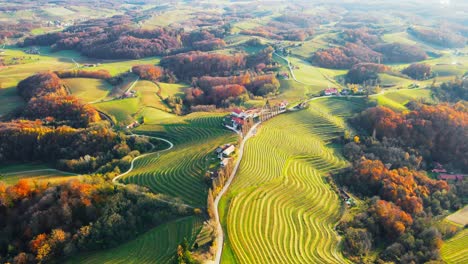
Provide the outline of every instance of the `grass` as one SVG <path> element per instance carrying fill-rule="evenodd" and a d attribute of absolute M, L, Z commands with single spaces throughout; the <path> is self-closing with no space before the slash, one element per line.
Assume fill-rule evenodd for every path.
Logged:
<path fill-rule="evenodd" d="M 465 207 L 454 213 L 448 216 L 446 219 L 457 224 L 464 226 L 468 224 L 468 206 L 465 206 Z"/>
<path fill-rule="evenodd" d="M 84 101 L 90 103 L 90 102 L 99 101 L 106 98 L 113 87 L 107 81 L 98 79 L 86 78 L 72 78 L 68 79 L 64 79 L 67 86 L 70 89 L 71 93 Z"/>
<path fill-rule="evenodd" d="M 441 254 L 442 258 L 446 263 L 451 264 L 464 264 L 468 263 L 468 246 L 467 248 L 468 242 L 468 229 L 463 229 L 465 230 L 460 231 L 456 236 L 444 242 L 444 243 L 441 249 Z"/>
<path fill-rule="evenodd" d="M 223 260 L 241 263 L 344 263 L 349 262 L 340 254 L 339 239 L 333 229 L 341 215 L 341 206 L 338 196 L 325 181 L 327 173 L 347 166 L 347 162 L 328 143 L 343 132 L 344 126 L 342 118 L 352 112 L 360 110 L 363 106 L 350 108 L 354 103 L 330 99 L 321 99 L 319 103 L 313 102 L 308 110 L 281 115 L 263 124 L 256 136 L 246 143 L 244 156 L 240 168 L 227 196 L 223 200 L 221 208 L 225 210 L 220 216 L 224 218 L 227 235 L 229 239 L 223 252 Z"/>
<path fill-rule="evenodd" d="M 161 98 L 157 93 L 159 90 L 159 86 L 154 83 L 150 81 L 139 81 L 135 86 L 134 88 L 137 92 L 139 101 L 141 107 L 150 107 L 158 109 L 165 111 L 170 111 L 170 108 L 163 102 Z"/>
<path fill-rule="evenodd" d="M 175 96 L 184 97 L 184 93 L 186 88 L 189 88 L 189 85 L 183 84 L 178 84 L 162 83 L 158 83 L 158 85 L 161 91 L 161 95 L 163 99 L 165 99 L 169 96 Z"/>
<path fill-rule="evenodd" d="M 337 70 L 321 68 L 312 65 L 308 62 L 294 57 L 290 57 L 289 59 L 293 65 L 299 67 L 299 69 L 294 69 L 294 73 L 298 81 L 302 82 L 310 86 L 309 92 L 318 92 L 330 86 L 332 86 L 340 88 L 342 86 L 336 82 L 335 78 L 341 75 L 346 74 L 346 71 L 342 70 Z"/>
<path fill-rule="evenodd" d="M 385 106 L 399 111 L 407 109 L 405 105 L 410 101 L 419 99 L 432 100 L 431 93 L 430 89 L 413 89 L 409 90 L 405 89 L 403 90 L 399 90 L 391 91 L 371 97 L 371 100 L 375 101 L 379 105 Z"/>
<path fill-rule="evenodd" d="M 0 170 L 0 181 L 2 181 L 8 185 L 13 185 L 17 183 L 20 179 L 28 179 L 32 181 L 41 182 L 52 183 L 57 183 L 66 181 L 80 177 L 73 173 L 69 173 L 53 169 L 48 166 L 44 164 L 22 164 L 20 165 L 14 165 L 4 166 Z"/>
<path fill-rule="evenodd" d="M 118 123 L 128 124 L 134 121 L 136 112 L 139 110 L 139 98 L 127 98 L 129 99 L 116 100 L 100 103 L 93 104 L 96 108 L 112 116 L 116 119 Z"/>
<path fill-rule="evenodd" d="M 82 264 L 93 263 L 166 263 L 172 263 L 174 257 L 177 249 L 177 245 L 181 243 L 185 237 L 188 239 L 189 243 L 193 242 L 200 231 L 202 226 L 202 220 L 197 217 L 187 217 L 161 225 L 145 233 L 134 240 L 128 242 L 114 248 L 81 255 L 70 260 L 66 263 L 78 263 Z"/>
<path fill-rule="evenodd" d="M 58 7 L 53 7 L 43 8 L 43 10 L 50 14 L 50 15 L 55 16 L 65 17 L 70 16 L 75 14 L 76 13 L 64 7 L 56 6 Z"/>

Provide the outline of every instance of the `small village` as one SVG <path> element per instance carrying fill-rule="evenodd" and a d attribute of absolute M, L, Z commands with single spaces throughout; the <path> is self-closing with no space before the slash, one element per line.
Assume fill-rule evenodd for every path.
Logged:
<path fill-rule="evenodd" d="M 463 179 L 468 176 L 468 175 L 463 174 L 459 174 L 451 172 L 448 172 L 440 163 L 436 163 L 435 166 L 436 167 L 430 171 L 436 175 L 437 175 L 437 179 L 452 182 L 461 181 L 465 180 Z"/>

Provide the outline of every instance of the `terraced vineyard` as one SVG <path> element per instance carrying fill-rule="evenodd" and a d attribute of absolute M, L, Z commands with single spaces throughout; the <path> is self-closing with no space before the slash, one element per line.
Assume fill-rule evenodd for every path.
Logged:
<path fill-rule="evenodd" d="M 247 142 L 243 159 L 238 173 L 224 202 L 229 204 L 224 215 L 228 238 L 223 255 L 223 260 L 241 263 L 346 263 L 347 261 L 340 253 L 338 236 L 333 230 L 341 215 L 341 208 L 339 197 L 326 182 L 325 177 L 329 172 L 348 166 L 345 161 L 327 142 L 343 132 L 343 127 L 338 120 L 330 119 L 331 113 L 343 116 L 352 111 L 345 103 L 343 107 L 341 100 L 325 99 L 319 104 L 312 102 L 309 110 L 281 115 L 265 123 L 259 130 L 258 135 Z M 315 108 L 325 108 L 325 105 L 337 107 L 319 110 Z"/>
<path fill-rule="evenodd" d="M 147 135 L 163 137 L 174 143 L 175 147 L 170 151 L 161 156 L 157 153 L 150 155 L 136 161 L 134 170 L 121 179 L 122 182 L 128 184 L 130 183 L 145 186 L 157 193 L 161 193 L 172 197 L 181 199 L 185 203 L 197 207 L 206 207 L 207 186 L 204 182 L 204 173 L 208 164 L 213 160 L 208 160 L 207 156 L 219 145 L 237 140 L 235 135 L 221 126 L 221 120 L 225 114 L 214 114 L 195 113 L 188 116 L 173 123 L 161 124 L 148 124 L 140 128 L 137 132 Z"/>
<path fill-rule="evenodd" d="M 450 264 L 464 264 L 468 263 L 468 258 L 467 260 L 468 252 L 468 247 L 467 249 L 468 241 L 468 230 L 466 228 L 454 237 L 444 243 L 441 250 L 441 253 L 443 260 Z"/>
<path fill-rule="evenodd" d="M 147 232 L 136 239 L 109 250 L 97 252 L 77 257 L 67 263 L 91 264 L 98 263 L 171 263 L 174 257 L 177 246 L 186 237 L 190 242 L 194 241 L 202 226 L 202 219 L 195 217 L 188 217 L 164 224 Z"/>

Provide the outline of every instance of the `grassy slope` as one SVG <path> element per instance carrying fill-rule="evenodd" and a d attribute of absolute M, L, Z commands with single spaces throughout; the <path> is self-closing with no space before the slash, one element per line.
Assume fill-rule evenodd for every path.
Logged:
<path fill-rule="evenodd" d="M 52 168 L 44 164 L 22 164 L 18 165 L 9 165 L 0 167 L 0 181 L 4 182 L 8 185 L 12 185 L 17 183 L 21 179 L 28 179 L 33 181 L 51 183 L 61 182 L 69 180 L 75 178 L 77 178 L 76 174 L 59 171 Z"/>
<path fill-rule="evenodd" d="M 92 102 L 101 100 L 106 98 L 109 93 L 112 89 L 112 87 L 109 83 L 104 80 L 88 78 L 72 78 L 68 79 L 64 79 L 65 82 L 70 90 L 72 94 L 78 97 L 86 102 Z"/>
<path fill-rule="evenodd" d="M 66 263 L 82 263 L 84 264 L 105 263 L 172 263 L 178 244 L 182 242 L 185 237 L 191 242 L 194 241 L 202 226 L 202 219 L 195 217 L 188 217 L 182 219 L 176 220 L 159 226 L 143 234 L 136 239 L 123 244 L 115 248 L 81 255 L 70 260 Z"/>
<path fill-rule="evenodd" d="M 390 91 L 383 94 L 378 95 L 371 97 L 371 100 L 377 102 L 377 104 L 391 108 L 395 110 L 403 110 L 407 109 L 405 105 L 410 101 L 419 99 L 432 100 L 431 93 L 430 89 L 414 89 L 410 90 L 406 89 L 404 90 L 400 90 Z"/>
<path fill-rule="evenodd" d="M 344 127 L 342 118 L 354 111 L 362 109 L 363 105 L 353 108 L 355 102 L 347 102 L 337 99 L 321 99 L 319 103 L 313 102 L 309 110 L 279 116 L 264 124 L 256 136 L 247 143 L 243 161 L 229 193 L 221 204 L 221 217 L 227 221 L 227 233 L 228 239 L 222 259 L 228 262 L 251 263 L 333 263 L 346 262 L 339 252 L 338 239 L 332 228 L 340 216 L 340 203 L 337 195 L 326 183 L 323 177 L 330 171 L 346 166 L 346 162 L 331 148 L 326 145 L 328 141 L 342 132 Z M 278 137 L 284 140 L 278 141 Z"/>

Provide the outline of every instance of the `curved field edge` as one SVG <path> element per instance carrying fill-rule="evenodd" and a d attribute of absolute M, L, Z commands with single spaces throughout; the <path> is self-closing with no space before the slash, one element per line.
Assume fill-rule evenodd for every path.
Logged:
<path fill-rule="evenodd" d="M 339 116 L 345 116 L 346 112 L 339 109 L 330 109 L 335 105 L 339 105 L 343 102 L 331 99 L 317 108 L 279 116 L 265 123 L 260 129 L 256 137 L 247 142 L 244 157 L 239 171 L 228 194 L 220 205 L 220 211 L 226 234 L 226 240 L 223 256 L 223 263 L 344 263 L 349 262 L 340 254 L 339 239 L 333 228 L 341 217 L 341 204 L 337 195 L 326 182 L 324 178 L 328 172 L 345 167 L 346 163 L 328 143 L 343 132 L 344 124 Z M 336 117 L 331 118 L 332 111 L 337 111 Z M 322 109 L 323 105 L 330 105 L 329 109 Z"/>
<path fill-rule="evenodd" d="M 108 263 L 168 263 L 172 263 L 176 251 L 177 245 L 181 243 L 185 237 L 191 244 L 195 239 L 202 227 L 202 218 L 191 216 L 166 223 L 148 231 L 137 238 L 114 248 L 103 250 L 81 255 L 66 262 L 70 264 L 77 263 L 83 264 Z"/>
<path fill-rule="evenodd" d="M 444 242 L 444 243 L 441 249 L 441 254 L 442 258 L 446 263 L 451 264 L 464 264 L 468 263 L 468 229 L 464 229 L 454 237 Z"/>

